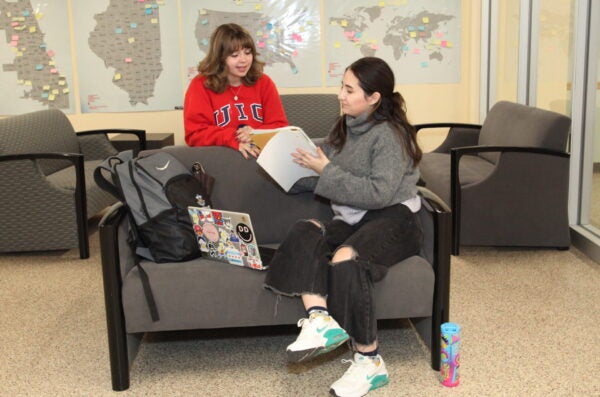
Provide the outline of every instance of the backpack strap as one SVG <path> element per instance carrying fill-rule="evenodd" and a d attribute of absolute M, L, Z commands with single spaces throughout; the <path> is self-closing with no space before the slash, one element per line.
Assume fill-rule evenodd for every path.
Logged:
<path fill-rule="evenodd" d="M 130 213 L 128 211 L 127 216 L 130 223 L 130 232 L 128 242 L 132 248 L 135 265 L 138 269 L 144 293 L 150 314 L 153 322 L 156 322 L 160 320 L 156 303 L 152 290 L 148 274 L 142 266 L 139 257 L 136 253 L 137 241 L 138 243 L 137 231 L 135 228 L 135 224 Z"/>
<path fill-rule="evenodd" d="M 94 171 L 94 179 L 97 185 L 124 203 L 125 200 L 121 191 L 117 185 L 118 183 L 118 175 L 115 168 L 116 166 L 132 159 L 133 155 L 133 151 L 129 150 L 107 158 L 100 164 L 96 168 Z M 111 176 L 111 180 L 106 179 L 102 171 L 106 172 Z"/>
<path fill-rule="evenodd" d="M 141 265 L 139 261 L 139 257 L 136 255 L 134 255 L 136 259 L 137 264 L 135 265 L 138 267 L 144 293 L 153 322 L 156 322 L 160 320 L 155 299 L 154 298 L 149 278 L 147 273 Z"/>

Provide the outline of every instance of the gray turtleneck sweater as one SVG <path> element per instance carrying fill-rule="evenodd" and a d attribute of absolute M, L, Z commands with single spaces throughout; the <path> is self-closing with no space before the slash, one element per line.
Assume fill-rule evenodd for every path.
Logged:
<path fill-rule="evenodd" d="M 401 141 L 387 122 L 377 123 L 367 120 L 367 114 L 357 117 L 345 116 L 347 125 L 347 137 L 345 145 L 339 153 L 332 147 L 325 144 L 321 146 L 330 161 L 323 170 L 322 175 L 301 182 L 302 187 L 312 190 L 317 194 L 331 200 L 336 217 L 351 223 L 358 222 L 366 210 L 383 208 L 404 202 L 416 196 L 419 173 L 418 168 L 413 167 L 412 161 L 404 152 Z"/>

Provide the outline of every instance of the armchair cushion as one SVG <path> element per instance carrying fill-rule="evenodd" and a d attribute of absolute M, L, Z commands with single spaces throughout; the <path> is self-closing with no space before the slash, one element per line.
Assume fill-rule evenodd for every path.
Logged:
<path fill-rule="evenodd" d="M 478 146 L 519 146 L 545 148 L 560 151 L 565 150 L 571 120 L 566 116 L 545 110 L 505 101 L 500 101 L 491 108 L 482 126 Z M 493 163 L 498 162 L 499 153 L 481 153 L 480 156 Z"/>
<path fill-rule="evenodd" d="M 420 167 L 422 175 L 426 176 L 426 187 L 434 192 L 446 203 L 450 204 L 451 185 L 450 187 L 451 169 L 451 159 L 448 154 L 431 152 L 426 154 L 428 160 L 421 162 Z M 478 156 L 466 155 L 461 158 L 459 165 L 460 183 L 464 186 L 476 183 L 488 177 L 494 169 L 494 164 Z M 435 178 L 429 177 L 436 174 Z"/>

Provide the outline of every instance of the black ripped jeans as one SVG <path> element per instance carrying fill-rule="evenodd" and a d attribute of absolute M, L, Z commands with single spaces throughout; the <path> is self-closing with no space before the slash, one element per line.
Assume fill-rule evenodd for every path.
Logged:
<path fill-rule="evenodd" d="M 323 223 L 321 228 L 308 220 L 302 220 L 293 225 L 271 261 L 265 280 L 265 287 L 277 294 L 289 296 L 300 296 L 304 294 L 314 294 L 326 297 L 329 312 L 357 343 L 367 345 L 373 343 L 377 336 L 374 295 L 374 284 L 386 275 L 388 268 L 408 257 L 419 253 L 422 245 L 422 231 L 417 215 L 411 212 L 408 207 L 398 204 L 384 209 L 368 211 L 360 222 L 352 226 L 338 219 Z M 351 247 L 356 255 L 353 259 L 337 262 L 331 262 L 335 250 L 342 246 Z"/>

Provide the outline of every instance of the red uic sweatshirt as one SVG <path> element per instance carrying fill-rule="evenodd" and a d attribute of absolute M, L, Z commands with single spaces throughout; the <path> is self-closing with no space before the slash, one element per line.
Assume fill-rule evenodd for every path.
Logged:
<path fill-rule="evenodd" d="M 287 126 L 288 122 L 278 93 L 274 83 L 267 75 L 263 74 L 254 86 L 246 86 L 230 87 L 222 93 L 218 94 L 204 86 L 206 78 L 202 76 L 195 77 L 190 83 L 185 96 L 184 109 L 184 117 L 185 139 L 189 146 L 228 146 L 237 150 L 240 145 L 235 136 L 235 132 L 241 124 L 257 129 L 266 129 Z M 233 100 L 236 95 L 238 100 Z"/>

